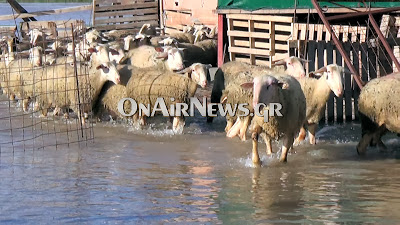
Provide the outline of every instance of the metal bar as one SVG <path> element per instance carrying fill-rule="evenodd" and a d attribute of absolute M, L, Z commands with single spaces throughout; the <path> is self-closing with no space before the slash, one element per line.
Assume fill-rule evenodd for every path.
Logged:
<path fill-rule="evenodd" d="M 216 66 L 221 67 L 224 62 L 224 57 L 223 44 L 224 40 L 223 31 L 224 31 L 223 26 L 223 14 L 219 14 L 218 17 L 218 65 Z"/>
<path fill-rule="evenodd" d="M 311 0 L 312 3 L 317 12 L 324 24 L 329 33 L 330 33 L 333 40 L 337 48 L 343 57 L 346 64 L 349 68 L 351 72 L 354 76 L 355 80 L 360 88 L 361 90 L 364 85 L 364 82 L 361 80 L 359 75 L 352 64 L 349 57 L 344 50 L 343 46 L 338 39 L 335 33 L 333 32 L 329 22 L 326 18 L 322 11 L 322 10 L 317 2 L 317 0 Z"/>
<path fill-rule="evenodd" d="M 15 11 L 19 14 L 24 13 L 28 13 L 17 1 L 13 0 L 7 0 L 7 1 Z M 34 21 L 38 21 L 33 17 L 28 17 L 30 18 L 23 18 L 24 22 Z"/>
<path fill-rule="evenodd" d="M 390 57 L 395 64 L 398 70 L 400 70 L 400 64 L 396 57 L 395 56 L 393 52 L 393 51 L 383 35 L 381 31 L 372 14 L 369 14 L 369 18 L 374 29 L 378 35 L 378 36 L 380 40 L 384 46 Z"/>
<path fill-rule="evenodd" d="M 326 17 L 326 20 L 330 21 L 335 20 L 349 18 L 362 16 L 366 16 L 370 14 L 385 13 L 387 13 L 395 11 L 399 11 L 400 9 L 400 7 L 394 7 L 390 8 L 382 9 L 377 10 L 360 12 L 343 14 L 342 15 L 338 15 L 334 16 Z"/>

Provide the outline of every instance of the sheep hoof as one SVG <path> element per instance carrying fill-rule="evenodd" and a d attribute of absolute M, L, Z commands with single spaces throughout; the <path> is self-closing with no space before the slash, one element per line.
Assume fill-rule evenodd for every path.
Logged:
<path fill-rule="evenodd" d="M 258 168 L 262 166 L 262 162 L 259 160 L 257 161 L 253 161 L 253 166 L 257 168 Z"/>

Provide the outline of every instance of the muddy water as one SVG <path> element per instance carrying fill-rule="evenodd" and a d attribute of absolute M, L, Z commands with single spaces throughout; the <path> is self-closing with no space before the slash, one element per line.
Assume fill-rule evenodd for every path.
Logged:
<path fill-rule="evenodd" d="M 228 140 L 223 134 L 224 122 L 220 117 L 212 125 L 206 124 L 203 117 L 188 118 L 184 134 L 173 135 L 167 122 L 141 131 L 131 127 L 111 123 L 97 124 L 94 129 L 96 140 L 87 147 L 64 147 L 35 150 L 2 150 L 0 157 L 0 224 L 43 224 L 52 223 L 95 224 L 105 223 L 122 224 L 196 223 L 201 224 L 274 224 L 279 222 L 309 224 L 338 224 L 349 223 L 400 224 L 400 166 L 400 140 L 394 135 L 385 136 L 385 140 L 390 150 L 383 153 L 371 148 L 365 158 L 358 157 L 355 147 L 360 131 L 360 124 L 351 124 L 321 127 L 317 135 L 318 146 L 313 146 L 303 143 L 289 155 L 287 164 L 278 164 L 277 153 L 268 158 L 262 150 L 263 167 L 258 169 L 251 167 L 250 153 L 251 141 Z"/>

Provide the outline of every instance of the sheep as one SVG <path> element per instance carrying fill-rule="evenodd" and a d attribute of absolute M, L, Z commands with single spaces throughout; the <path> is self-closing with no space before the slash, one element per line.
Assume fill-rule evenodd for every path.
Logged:
<path fill-rule="evenodd" d="M 143 24 L 141 28 L 138 33 L 139 34 L 147 35 L 156 36 L 159 30 L 161 30 L 161 28 L 153 26 L 152 24 L 146 23 L 148 24 Z"/>
<path fill-rule="evenodd" d="M 111 62 L 114 61 L 115 61 L 116 64 L 120 64 L 121 63 L 121 59 L 124 58 L 125 54 L 123 48 L 120 43 L 116 42 L 111 42 L 107 44 L 109 49 L 109 57 Z"/>
<path fill-rule="evenodd" d="M 297 144 L 301 142 L 305 138 L 306 132 L 305 128 L 308 127 L 309 138 L 310 144 L 314 145 L 316 144 L 315 135 L 318 124 L 322 117 L 325 111 L 326 103 L 328 100 L 332 90 L 337 97 L 341 97 L 343 93 L 343 89 L 342 78 L 344 72 L 344 68 L 335 64 L 330 64 L 314 72 L 314 74 L 322 73 L 322 76 L 318 79 L 307 77 L 302 78 L 298 79 L 307 101 L 307 116 L 306 114 L 307 121 L 301 129 L 299 134 L 295 142 Z"/>
<path fill-rule="evenodd" d="M 193 97 L 197 89 L 197 84 L 189 78 L 169 71 L 146 68 L 148 69 L 135 70 L 135 75 L 132 75 L 128 82 L 126 87 L 127 93 L 127 97 L 135 100 L 139 106 L 139 104 L 150 105 L 150 110 L 152 110 L 157 99 L 161 97 L 163 98 L 167 107 L 173 104 L 180 103 L 189 103 L 190 97 Z M 173 119 L 173 131 L 177 133 L 181 133 L 185 123 L 183 116 L 175 116 Z M 145 125 L 145 121 L 146 117 L 143 115 L 139 116 L 137 111 L 134 117 L 139 117 L 140 125 Z"/>
<path fill-rule="evenodd" d="M 397 133 L 400 137 L 400 110 L 399 103 L 400 91 L 399 87 L 400 83 L 400 73 L 395 73 L 382 77 L 373 79 L 366 84 L 362 89 L 359 96 L 358 103 L 359 114 L 361 122 L 362 133 L 361 134 L 361 138 L 356 148 L 359 155 L 364 155 L 368 146 L 368 145 L 373 146 L 377 145 L 384 149 L 386 148 L 381 138 L 385 133 L 390 132 Z"/>
<path fill-rule="evenodd" d="M 177 41 L 181 43 L 185 43 L 194 44 L 195 38 L 196 38 L 195 35 L 188 33 L 177 32 L 169 34 L 169 37 L 176 39 Z"/>
<path fill-rule="evenodd" d="M 98 97 L 103 86 L 107 81 L 111 81 L 116 84 L 120 84 L 120 76 L 114 64 L 110 62 L 104 62 L 95 67 L 90 67 L 88 72 L 89 80 L 85 77 L 78 77 L 79 85 L 77 88 L 77 83 L 73 67 L 60 65 L 52 66 L 46 70 L 40 83 L 36 87 L 40 94 L 37 101 L 42 111 L 42 115 L 46 116 L 49 108 L 53 106 L 61 107 L 69 107 L 82 119 L 82 123 L 85 123 L 85 119 L 82 116 L 81 112 L 78 107 L 78 101 L 80 101 L 83 106 L 83 111 L 85 115 L 91 110 Z M 78 70 L 83 69 L 79 63 L 76 65 Z M 78 89 L 80 96 L 79 100 L 76 96 Z"/>
<path fill-rule="evenodd" d="M 121 79 L 121 83 L 118 85 L 114 85 L 113 83 L 109 82 L 105 85 L 99 98 L 99 101 L 96 108 L 98 112 L 101 112 L 103 107 L 113 118 L 118 117 L 118 102 L 123 98 L 127 97 L 126 91 L 125 87 L 130 78 L 133 74 L 137 74 L 142 70 L 129 65 L 119 65 L 117 66 Z M 197 63 L 179 72 L 185 74 L 183 75 L 191 79 L 204 89 L 207 84 L 207 75 L 208 65 L 207 65 Z M 130 102 L 126 101 L 124 105 L 124 110 L 127 111 L 130 107 Z M 131 71 L 133 70 L 139 70 L 137 71 Z"/>
<path fill-rule="evenodd" d="M 101 41 L 101 35 L 99 31 L 95 29 L 93 29 L 91 30 L 86 32 L 85 35 L 85 39 L 87 43 L 87 44 L 91 44 L 95 42 Z"/>
<path fill-rule="evenodd" d="M 241 86 L 246 89 L 252 89 L 253 95 L 252 104 L 254 109 L 260 103 L 265 103 L 264 113 L 268 113 L 265 109 L 269 109 L 269 103 L 279 103 L 281 106 L 280 112 L 282 116 L 268 116 L 268 122 L 264 122 L 264 117 L 255 114 L 251 124 L 252 128 L 252 161 L 255 166 L 260 166 L 261 164 L 258 152 L 258 137 L 263 132 L 268 154 L 272 154 L 271 138 L 277 140 L 283 139 L 282 151 L 280 158 L 280 162 L 287 162 L 287 157 L 288 151 L 293 145 L 294 137 L 306 120 L 306 100 L 300 85 L 296 78 L 292 76 L 284 74 L 276 74 L 272 75 L 264 75 L 255 77 L 252 82 L 242 84 Z"/>
<path fill-rule="evenodd" d="M 28 36 L 30 36 L 30 43 L 32 46 L 36 46 L 39 43 L 43 43 L 46 39 L 46 33 L 43 32 L 36 28 L 34 28 L 28 32 Z"/>
<path fill-rule="evenodd" d="M 124 50 L 127 51 L 128 51 L 141 46 L 144 45 L 150 45 L 150 36 L 142 35 L 135 35 L 137 36 L 128 35 L 123 39 L 124 41 Z"/>
<path fill-rule="evenodd" d="M 30 62 L 32 65 L 37 67 L 42 66 L 43 48 L 39 46 L 38 46 L 31 48 L 29 51 L 29 58 Z"/>
<path fill-rule="evenodd" d="M 197 62 L 205 64 L 210 64 L 214 66 L 218 65 L 217 64 L 217 41 L 215 40 L 205 40 L 194 44 L 180 43 L 178 43 L 178 48 L 183 48 L 184 58 L 186 61 L 186 65 L 190 65 Z"/>
<path fill-rule="evenodd" d="M 225 63 L 217 70 L 214 78 L 214 82 L 212 91 L 211 96 L 211 103 L 219 103 L 221 99 L 222 93 L 225 88 L 227 84 L 235 79 L 236 74 L 249 70 L 253 70 L 258 67 L 246 63 L 233 61 Z M 292 75 L 295 77 L 305 77 L 305 71 L 300 59 L 296 57 L 290 57 L 277 61 L 271 69 L 276 72 Z M 213 121 L 213 117 L 207 117 L 207 122 L 210 123 Z M 286 69 L 280 65 L 286 65 Z M 267 66 L 263 68 L 268 69 Z"/>
<path fill-rule="evenodd" d="M 123 59 L 121 59 L 121 63 L 123 63 L 128 59 L 130 60 L 130 64 L 136 67 L 143 68 L 155 66 L 168 70 L 173 71 L 181 71 L 184 67 L 182 53 L 182 51 L 176 48 L 170 47 L 160 48 L 156 48 L 152 46 L 140 46 L 140 47 L 129 51 Z"/>

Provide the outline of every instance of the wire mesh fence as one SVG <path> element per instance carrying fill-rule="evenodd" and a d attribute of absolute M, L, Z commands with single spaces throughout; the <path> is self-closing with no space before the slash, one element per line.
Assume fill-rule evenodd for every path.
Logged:
<path fill-rule="evenodd" d="M 0 150 L 8 149 L 17 150 L 35 149 L 49 147 L 56 147 L 60 145 L 86 144 L 94 139 L 91 106 L 91 88 L 89 80 L 90 68 L 87 59 L 89 54 L 87 43 L 83 34 L 86 28 L 83 21 L 34 21 L 22 23 L 20 29 L 14 29 L 6 30 L 0 33 L 1 58 L 0 63 L 0 81 L 2 94 L 0 96 Z"/>

